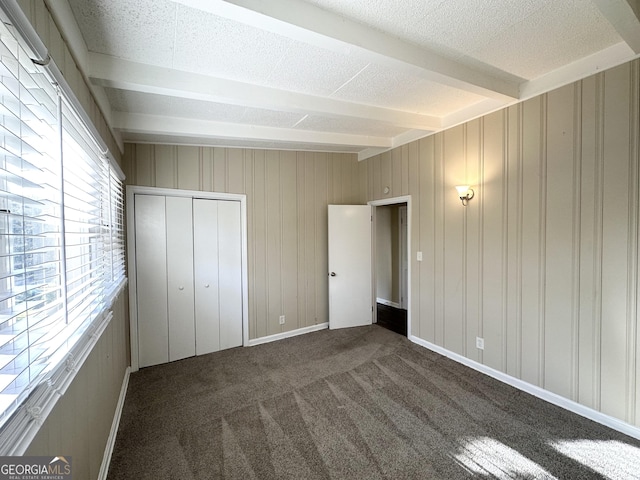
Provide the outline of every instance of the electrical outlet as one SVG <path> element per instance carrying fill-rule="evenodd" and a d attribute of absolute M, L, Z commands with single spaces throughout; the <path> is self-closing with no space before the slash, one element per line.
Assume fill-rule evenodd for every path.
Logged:
<path fill-rule="evenodd" d="M 279 318 L 279 324 L 281 325 L 285 324 L 285 315 L 281 315 Z"/>
<path fill-rule="evenodd" d="M 484 339 L 480 337 L 477 337 L 476 340 L 476 347 L 481 350 L 484 350 Z"/>
<path fill-rule="evenodd" d="M 417 261 L 421 261 L 423 260 L 422 253 L 420 250 L 418 253 L 417 251 Z"/>

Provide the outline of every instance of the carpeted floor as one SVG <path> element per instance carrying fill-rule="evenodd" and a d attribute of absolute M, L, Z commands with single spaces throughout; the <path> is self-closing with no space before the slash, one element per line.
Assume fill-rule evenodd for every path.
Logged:
<path fill-rule="evenodd" d="M 142 479 L 258 479 L 424 479 L 495 478 L 534 479 L 640 478 L 640 442 L 519 391 L 409 342 L 406 338 L 375 325 L 360 328 L 318 332 L 250 348 L 239 348 L 150 368 L 132 374 L 108 476 L 109 480 Z"/>

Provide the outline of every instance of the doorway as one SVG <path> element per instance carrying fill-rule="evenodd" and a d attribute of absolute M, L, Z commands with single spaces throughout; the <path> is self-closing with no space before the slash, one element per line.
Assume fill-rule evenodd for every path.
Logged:
<path fill-rule="evenodd" d="M 374 288 L 376 303 L 375 320 L 378 325 L 389 329 L 404 336 L 408 336 L 410 332 L 409 306 L 410 302 L 410 264 L 409 260 L 410 244 L 410 197 L 399 197 L 372 202 L 374 223 L 374 256 L 373 260 L 374 276 Z"/>

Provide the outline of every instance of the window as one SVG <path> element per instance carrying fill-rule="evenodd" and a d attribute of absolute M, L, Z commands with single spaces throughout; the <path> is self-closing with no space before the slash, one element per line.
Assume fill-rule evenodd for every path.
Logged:
<path fill-rule="evenodd" d="M 123 189 L 120 176 L 45 70 L 33 64 L 12 27 L 2 23 L 0 27 L 0 425 L 4 425 L 25 401 L 57 386 L 65 367 L 79 349 L 85 348 L 96 325 L 107 318 L 111 299 L 124 280 Z"/>

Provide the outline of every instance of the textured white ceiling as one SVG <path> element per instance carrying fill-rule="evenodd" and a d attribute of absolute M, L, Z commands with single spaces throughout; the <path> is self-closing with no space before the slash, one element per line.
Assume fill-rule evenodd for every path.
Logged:
<path fill-rule="evenodd" d="M 638 56 L 640 46 L 624 43 L 629 31 L 618 32 L 614 17 L 599 10 L 600 0 L 268 0 L 46 0 L 50 10 L 83 36 L 85 65 L 79 65 L 98 89 L 105 88 L 113 128 L 127 141 L 356 152 L 362 157 L 390 148 L 403 139 L 417 138 L 522 99 L 522 92 L 545 90 Z M 614 14 L 625 14 L 628 0 L 615 0 Z M 640 33 L 640 19 L 629 24 Z"/>

